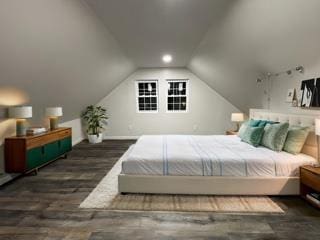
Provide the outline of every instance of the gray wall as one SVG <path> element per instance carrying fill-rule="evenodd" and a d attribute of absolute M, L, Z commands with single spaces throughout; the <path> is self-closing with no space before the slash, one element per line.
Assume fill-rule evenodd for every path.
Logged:
<path fill-rule="evenodd" d="M 79 118 L 80 112 L 85 106 L 96 102 L 108 93 L 120 82 L 133 72 L 135 67 L 119 47 L 112 35 L 108 32 L 103 24 L 82 0 L 30 0 L 26 1 L 14 0 L 2 0 L 0 6 L 0 111 L 4 112 L 6 108 L 12 105 L 28 104 L 33 106 L 34 114 L 31 124 L 41 124 L 44 120 L 43 115 L 45 106 L 62 106 L 64 111 L 62 122 Z M 4 137 L 14 134 L 14 121 L 6 119 L 5 114 L 1 114 L 0 121 L 0 173 L 3 165 L 2 143 Z"/>
<path fill-rule="evenodd" d="M 279 77 L 273 77 L 271 80 L 271 87 L 270 96 L 271 96 L 270 107 L 272 110 L 290 112 L 296 113 L 295 112 L 301 113 L 302 112 L 308 113 L 310 111 L 316 111 L 313 109 L 303 109 L 295 107 L 292 107 L 292 104 L 285 101 L 288 89 L 295 88 L 297 95 L 300 91 L 301 81 L 304 80 L 314 78 L 320 78 L 320 61 L 312 65 L 307 65 L 304 74 L 296 73 L 289 76 L 285 74 L 280 75 Z M 265 100 L 265 106 L 268 104 Z M 318 112 L 320 113 L 319 109 Z"/>
<path fill-rule="evenodd" d="M 320 43 L 319 45 L 320 33 L 319 23 L 320 19 L 320 1 L 316 0 L 237 0 L 222 20 L 214 23 L 195 52 L 188 66 L 192 72 L 196 74 L 232 103 L 244 111 L 252 107 L 263 107 L 265 99 L 263 92 L 264 88 L 256 84 L 256 79 L 262 73 L 282 71 L 301 64 L 310 69 L 319 59 Z M 282 96 L 275 95 L 276 100 Z M 275 91 L 280 90 L 274 86 Z M 317 70 L 311 74 L 316 74 Z"/>
<path fill-rule="evenodd" d="M 83 1 L 75 0 L 30 0 L 26 1 L 14 0 L 5 0 L 0 2 L 0 29 L 1 33 L 0 44 L 0 73 L 1 89 L 5 86 L 14 87 L 22 91 L 28 98 L 23 102 L 35 106 L 34 119 L 41 119 L 44 106 L 64 106 L 64 116 L 62 120 L 70 120 L 78 117 L 81 110 L 88 104 L 96 102 L 109 92 L 121 81 L 134 71 L 134 65 L 124 54 L 113 37 L 106 29 L 103 24 Z"/>
<path fill-rule="evenodd" d="M 139 136 L 143 134 L 224 134 L 225 130 L 234 127 L 230 121 L 231 113 L 240 111 L 188 70 L 183 68 L 173 69 L 175 68 L 159 68 L 157 69 L 140 69 L 130 76 L 107 96 L 98 103 L 107 108 L 110 119 L 106 132 L 106 136 Z M 149 79 L 157 79 L 159 83 L 159 113 L 136 113 L 136 103 L 135 80 L 146 80 Z M 166 113 L 166 96 L 167 84 L 166 79 L 189 79 L 189 111 L 186 113 Z"/>

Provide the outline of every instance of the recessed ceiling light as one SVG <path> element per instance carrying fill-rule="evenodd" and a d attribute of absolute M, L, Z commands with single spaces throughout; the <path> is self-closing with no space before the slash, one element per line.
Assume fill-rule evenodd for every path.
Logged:
<path fill-rule="evenodd" d="M 170 63 L 172 60 L 172 56 L 168 54 L 164 55 L 162 58 L 163 62 L 168 63 Z"/>

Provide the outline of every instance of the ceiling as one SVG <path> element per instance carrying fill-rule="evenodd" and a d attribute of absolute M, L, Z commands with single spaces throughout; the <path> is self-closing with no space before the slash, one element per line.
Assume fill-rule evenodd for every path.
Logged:
<path fill-rule="evenodd" d="M 116 39 L 127 54 L 134 62 L 137 67 L 185 67 L 196 49 L 211 25 L 218 21 L 224 16 L 228 8 L 235 0 L 133 0 L 85 0 L 88 4 L 96 13 Z M 169 65 L 162 62 L 161 58 L 163 54 L 172 54 L 173 60 Z"/>

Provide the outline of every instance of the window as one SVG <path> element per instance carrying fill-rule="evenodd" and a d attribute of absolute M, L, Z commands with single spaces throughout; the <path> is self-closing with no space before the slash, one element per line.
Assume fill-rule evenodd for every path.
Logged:
<path fill-rule="evenodd" d="M 167 103 L 167 112 L 187 112 L 188 108 L 188 80 L 167 80 L 168 82 Z"/>
<path fill-rule="evenodd" d="M 136 86 L 137 104 L 137 111 L 140 112 L 158 112 L 158 88 L 157 90 L 158 85 L 158 81 L 156 80 L 140 80 L 136 82 Z"/>

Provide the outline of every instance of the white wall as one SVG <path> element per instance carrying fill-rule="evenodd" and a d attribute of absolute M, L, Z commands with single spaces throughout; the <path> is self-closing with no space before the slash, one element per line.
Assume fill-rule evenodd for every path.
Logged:
<path fill-rule="evenodd" d="M 109 92 L 135 70 L 135 66 L 122 50 L 114 38 L 94 12 L 81 0 L 30 0 L 26 1 L 14 0 L 2 0 L 0 4 L 0 93 L 7 95 L 7 99 L 0 98 L 0 106 L 7 106 L 19 104 L 28 104 L 33 106 L 33 117 L 32 121 L 38 124 L 42 121 L 45 106 L 62 106 L 64 110 L 63 122 L 79 118 L 81 112 L 87 105 L 98 101 Z M 19 97 L 15 92 L 20 91 Z"/>
<path fill-rule="evenodd" d="M 319 109 L 302 109 L 298 107 L 292 107 L 292 104 L 285 101 L 288 89 L 295 88 L 298 95 L 301 85 L 301 81 L 306 79 L 319 78 L 320 76 L 320 61 L 312 65 L 305 66 L 305 70 L 303 74 L 297 73 L 294 72 L 292 75 L 283 74 L 278 77 L 274 77 L 271 79 L 270 104 L 270 109 L 277 111 L 283 111 L 287 112 L 300 113 L 304 112 L 307 113 L 311 111 L 315 112 L 316 111 L 320 113 Z M 267 103 L 265 98 L 264 103 L 266 107 Z"/>
<path fill-rule="evenodd" d="M 106 107 L 110 118 L 106 132 L 106 136 L 139 136 L 143 134 L 224 134 L 225 130 L 232 127 L 230 120 L 231 113 L 240 111 L 222 97 L 187 69 L 171 69 L 162 68 L 160 69 L 142 69 L 138 70 L 130 76 L 101 101 L 98 104 Z M 159 83 L 159 113 L 136 113 L 136 103 L 135 80 L 158 79 Z M 189 113 L 166 113 L 166 90 L 167 88 L 166 79 L 189 79 Z"/>
<path fill-rule="evenodd" d="M 320 41 L 319 15 L 320 0 L 237 0 L 220 21 L 213 24 L 196 51 L 189 64 L 189 69 L 232 103 L 244 111 L 256 107 L 263 107 L 265 96 L 261 87 L 256 85 L 256 78 L 262 73 L 283 71 L 298 65 L 306 66 L 307 74 L 313 75 L 318 72 L 312 65 L 319 61 Z M 275 84 L 275 94 L 279 90 Z M 283 94 L 274 97 L 281 98 Z M 277 101 L 273 106 L 277 107 Z"/>
<path fill-rule="evenodd" d="M 74 139 L 81 139 L 80 123 L 79 119 L 80 113 L 87 105 L 97 102 L 135 70 L 135 66 L 122 50 L 114 38 L 95 14 L 82 0 L 30 0 L 26 1 L 14 0 L 1 0 L 0 5 L 0 30 L 1 34 L 0 41 L 0 174 L 3 170 L 4 163 L 3 148 L 4 137 L 14 135 L 15 127 L 14 121 L 7 118 L 7 108 L 14 105 L 33 105 L 33 117 L 30 121 L 31 125 L 44 125 L 44 108 L 51 106 L 63 106 L 64 117 L 60 118 L 62 122 L 71 121 L 65 124 L 74 127 Z"/>

